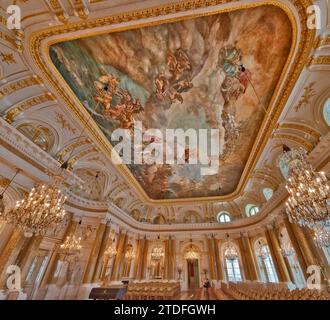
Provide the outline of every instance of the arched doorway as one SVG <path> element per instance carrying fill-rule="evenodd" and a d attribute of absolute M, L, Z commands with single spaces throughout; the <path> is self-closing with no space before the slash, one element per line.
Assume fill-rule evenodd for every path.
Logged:
<path fill-rule="evenodd" d="M 186 261 L 187 265 L 187 271 L 188 289 L 195 289 L 200 287 L 200 278 L 199 273 L 200 275 L 199 268 L 199 260 L 200 256 L 198 248 L 192 244 L 190 244 L 185 251 L 185 253 L 184 257 Z"/>

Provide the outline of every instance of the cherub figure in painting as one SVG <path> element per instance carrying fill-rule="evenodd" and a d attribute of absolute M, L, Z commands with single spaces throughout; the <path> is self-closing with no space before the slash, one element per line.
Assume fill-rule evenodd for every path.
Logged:
<path fill-rule="evenodd" d="M 101 104 L 102 108 L 103 108 L 102 113 L 106 118 L 110 118 L 116 120 L 120 122 L 120 127 L 124 129 L 129 129 L 133 127 L 134 121 L 133 114 L 143 111 L 142 105 L 139 100 L 134 99 L 131 95 L 128 90 L 123 89 L 119 87 L 119 81 L 111 74 L 101 76 L 97 81 L 94 82 L 94 83 L 97 94 L 94 98 L 97 103 Z M 112 104 L 117 103 L 114 105 Z"/>
<path fill-rule="evenodd" d="M 188 74 L 187 73 L 191 71 L 192 67 L 188 56 L 183 49 L 179 48 L 174 53 L 170 51 L 167 53 L 166 60 L 166 64 L 168 69 L 167 74 L 170 74 L 170 76 L 166 75 L 166 72 L 160 72 L 155 78 L 156 96 L 159 100 L 163 102 L 167 100 L 171 104 L 177 101 L 183 104 L 183 97 L 181 93 L 189 91 L 194 85 L 187 79 Z"/>

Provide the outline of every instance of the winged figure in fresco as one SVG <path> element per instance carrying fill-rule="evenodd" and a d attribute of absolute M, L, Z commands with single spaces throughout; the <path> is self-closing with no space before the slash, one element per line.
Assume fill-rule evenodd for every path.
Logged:
<path fill-rule="evenodd" d="M 161 72 L 155 77 L 156 96 L 160 101 L 164 101 L 168 100 L 170 103 L 170 105 L 176 101 L 183 103 L 182 93 L 190 90 L 194 86 L 187 78 L 188 74 L 192 69 L 192 67 L 188 56 L 182 48 L 175 50 L 175 53 L 168 51 L 166 59 L 166 64 L 168 69 L 167 76 L 165 72 Z"/>
<path fill-rule="evenodd" d="M 94 83 L 97 94 L 94 98 L 96 102 L 102 106 L 102 113 L 106 118 L 110 118 L 116 120 L 120 122 L 120 127 L 125 129 L 129 129 L 133 127 L 134 121 L 133 114 L 143 111 L 142 105 L 139 100 L 134 99 L 128 91 L 119 87 L 119 83 L 117 79 L 111 74 L 107 74 L 100 77 Z"/>
<path fill-rule="evenodd" d="M 245 68 L 241 60 L 242 58 L 241 51 L 234 46 L 228 46 L 223 48 L 222 48 L 219 54 L 219 65 L 225 73 L 226 77 L 222 85 L 221 90 L 224 95 L 225 101 L 234 100 L 238 100 L 239 96 L 245 93 L 249 85 L 249 78 L 251 75 L 250 71 Z"/>

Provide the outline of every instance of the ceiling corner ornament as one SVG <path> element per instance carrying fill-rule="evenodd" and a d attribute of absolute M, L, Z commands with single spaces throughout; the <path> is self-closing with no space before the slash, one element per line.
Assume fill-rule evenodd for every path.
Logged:
<path fill-rule="evenodd" d="M 16 61 L 12 53 L 5 53 L 1 52 L 0 51 L 1 61 L 7 64 L 15 64 L 16 62 Z"/>
<path fill-rule="evenodd" d="M 288 200 L 286 203 L 286 211 L 290 221 L 299 224 L 297 225 L 308 227 L 312 229 L 316 226 L 324 226 L 330 217 L 330 209 L 327 201 L 330 197 L 330 189 L 326 175 L 322 172 L 316 172 L 307 159 L 307 152 L 302 148 L 297 149 L 287 150 L 279 157 L 279 163 L 281 162 L 285 164 L 289 170 L 286 184 L 286 188 L 289 194 Z"/>
<path fill-rule="evenodd" d="M 67 121 L 65 117 L 62 113 L 56 112 L 56 116 L 55 117 L 56 123 L 60 124 L 63 130 L 64 129 L 65 129 L 69 131 L 73 134 L 77 133 L 76 132 L 76 128 L 75 128 Z"/>
<path fill-rule="evenodd" d="M 310 104 L 312 98 L 315 96 L 316 92 L 314 88 L 315 84 L 315 82 L 311 82 L 311 83 L 307 85 L 304 89 L 304 92 L 300 100 L 296 106 L 295 105 L 294 109 L 297 113 L 301 108 Z"/>
<path fill-rule="evenodd" d="M 296 19 L 291 7 L 280 1 L 262 1 L 255 3 L 243 5 L 231 0 L 219 0 L 215 1 L 203 0 L 197 1 L 188 1 L 144 9 L 97 19 L 86 19 L 78 22 L 55 26 L 33 33 L 30 40 L 30 51 L 32 58 L 47 80 L 63 99 L 65 105 L 71 109 L 77 118 L 84 122 L 91 117 L 88 113 L 63 87 L 53 76 L 51 61 L 48 52 L 49 47 L 57 42 L 70 39 L 66 34 L 94 28 L 114 25 L 129 21 L 136 21 L 138 24 L 140 19 L 164 16 L 163 20 L 140 24 L 142 26 L 147 26 L 179 20 L 181 18 L 171 19 L 166 19 L 165 15 L 169 13 L 181 12 L 187 10 L 206 8 L 218 5 L 231 3 L 236 7 L 231 10 L 258 6 L 267 4 L 277 6 L 284 10 L 291 22 L 293 30 L 293 41 L 287 64 L 279 81 L 283 89 L 276 104 L 274 103 L 280 87 L 277 87 L 270 105 L 270 111 L 262 126 L 245 167 L 241 180 L 236 190 L 227 196 L 198 198 L 197 201 L 224 200 L 232 200 L 240 194 L 246 184 L 272 129 L 271 122 L 277 120 L 303 68 L 306 64 L 315 40 L 315 30 L 308 29 L 305 22 L 307 17 L 306 9 L 312 2 L 308 0 L 296 0 L 292 4 L 295 8 L 300 21 L 301 33 L 300 42 L 297 44 L 297 34 Z M 143 189 L 126 166 L 122 165 L 117 168 L 139 193 L 142 199 L 149 204 L 164 203 L 164 200 L 155 200 L 149 198 Z M 103 152 L 110 154 L 112 149 L 110 144 L 100 132 L 99 128 L 93 124 L 88 129 L 100 146 Z M 191 202 L 192 198 L 165 200 L 174 204 Z M 213 12 L 207 12 L 200 15 L 208 15 L 218 12 L 227 12 L 228 8 L 223 8 Z M 126 30 L 135 26 L 127 27 L 117 27 L 116 31 Z M 57 36 L 57 40 L 47 41 L 52 36 Z M 198 15 L 192 12 L 191 16 Z M 78 36 L 74 34 L 71 39 Z M 46 46 L 41 43 L 46 42 Z M 59 1 L 51 1 L 57 3 Z"/>

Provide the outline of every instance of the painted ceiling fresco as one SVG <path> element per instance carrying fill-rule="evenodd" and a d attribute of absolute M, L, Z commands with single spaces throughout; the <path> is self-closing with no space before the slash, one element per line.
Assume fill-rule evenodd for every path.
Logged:
<path fill-rule="evenodd" d="M 227 195 L 235 190 L 238 184 L 265 113 L 289 55 L 291 46 L 292 30 L 288 17 L 280 8 L 273 6 L 262 6 L 186 20 L 89 37 L 55 44 L 50 49 L 51 59 L 63 77 L 109 140 L 113 131 L 118 128 L 132 130 L 136 121 L 142 121 L 143 131 L 150 128 L 169 129 L 219 129 L 221 134 L 218 172 L 211 175 L 201 175 L 200 164 L 132 164 L 126 165 L 151 199 L 171 199 Z"/>

